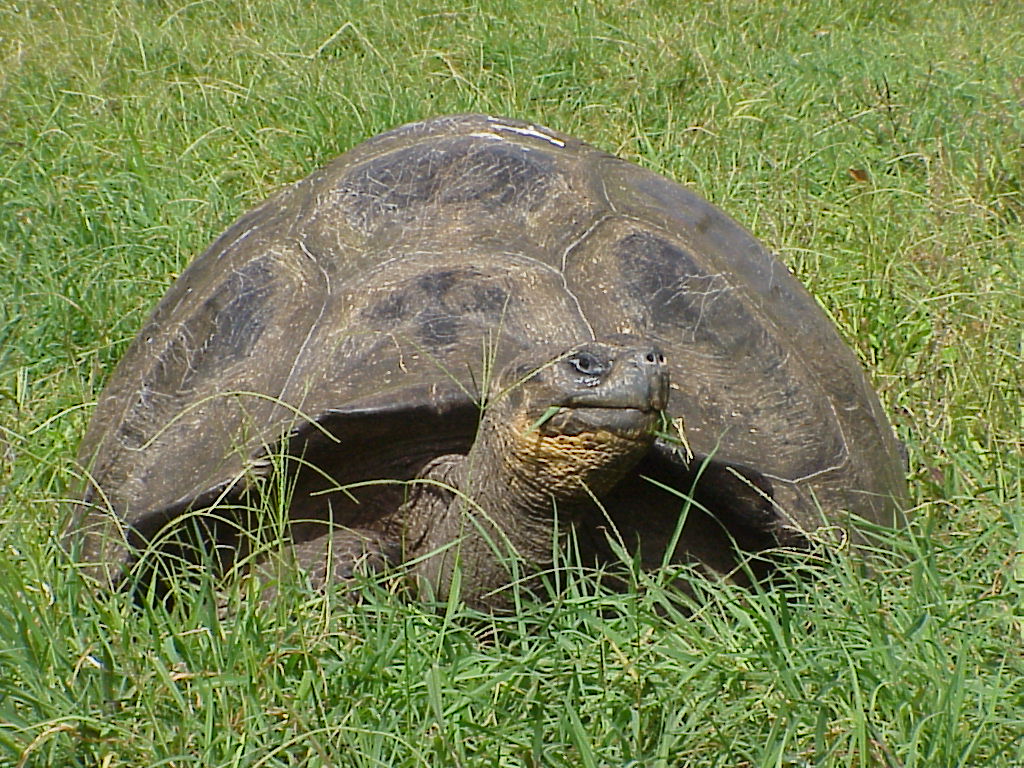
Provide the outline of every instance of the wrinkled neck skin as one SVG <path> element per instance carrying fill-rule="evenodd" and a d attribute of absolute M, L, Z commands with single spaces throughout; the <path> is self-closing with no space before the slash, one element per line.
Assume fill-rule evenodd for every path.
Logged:
<path fill-rule="evenodd" d="M 411 555 L 418 557 L 448 546 L 444 552 L 426 560 L 415 569 L 433 588 L 436 598 L 447 599 L 456 562 L 461 576 L 460 596 L 471 606 L 486 610 L 499 610 L 510 606 L 514 597 L 511 585 L 517 577 L 534 576 L 553 565 L 555 547 L 559 547 L 576 511 L 588 505 L 618 482 L 650 448 L 651 436 L 626 439 L 604 431 L 572 435 L 544 433 L 544 428 L 534 429 L 527 418 L 507 418 L 486 414 L 474 444 L 466 458 L 453 457 L 427 477 L 457 489 L 458 493 L 433 491 L 433 510 L 419 509 L 420 524 L 409 529 L 407 539 L 415 542 Z"/>

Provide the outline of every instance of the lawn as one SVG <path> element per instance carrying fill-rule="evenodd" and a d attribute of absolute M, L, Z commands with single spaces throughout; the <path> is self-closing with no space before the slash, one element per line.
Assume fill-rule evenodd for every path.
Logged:
<path fill-rule="evenodd" d="M 43 3 L 29 0 L 0 8 L 0 765 L 114 766 L 1020 766 L 1024 759 L 1024 11 L 1019 0 L 926 2 L 626 1 L 550 3 L 522 0 L 302 3 L 292 0 Z M 870 567 L 841 550 L 782 590 L 752 592 L 709 583 L 694 615 L 676 613 L 658 584 L 618 597 L 573 583 L 557 606 L 526 605 L 515 618 L 476 619 L 457 606 L 434 612 L 371 587 L 360 605 L 292 589 L 262 608 L 237 583 L 228 612 L 203 588 L 170 612 L 90 590 L 56 544 L 75 480 L 74 452 L 103 384 L 150 310 L 187 262 L 243 211 L 360 141 L 398 124 L 437 114 L 473 111 L 510 115 L 569 133 L 693 187 L 742 222 L 802 278 L 860 357 L 910 455 L 911 526 L 877 536 L 882 551 Z"/>

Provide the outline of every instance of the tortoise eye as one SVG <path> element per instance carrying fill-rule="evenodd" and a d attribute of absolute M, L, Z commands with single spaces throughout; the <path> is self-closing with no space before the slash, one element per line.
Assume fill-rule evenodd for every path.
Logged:
<path fill-rule="evenodd" d="M 598 375 L 604 372 L 604 367 L 596 356 L 588 352 L 580 352 L 568 358 L 568 362 L 572 365 L 575 370 L 586 375 Z"/>

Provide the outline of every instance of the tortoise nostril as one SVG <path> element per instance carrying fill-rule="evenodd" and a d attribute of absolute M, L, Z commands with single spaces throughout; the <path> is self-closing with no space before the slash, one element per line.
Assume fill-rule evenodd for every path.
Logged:
<path fill-rule="evenodd" d="M 652 363 L 652 364 L 656 362 L 656 355 L 652 352 L 648 352 L 645 357 L 645 359 L 648 363 Z"/>

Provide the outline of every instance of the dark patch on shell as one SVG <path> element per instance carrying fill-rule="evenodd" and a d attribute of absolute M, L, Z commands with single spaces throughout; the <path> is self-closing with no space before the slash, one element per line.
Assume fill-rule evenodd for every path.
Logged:
<path fill-rule="evenodd" d="M 158 371 L 146 384 L 159 393 L 191 391 L 193 380 L 211 375 L 250 355 L 268 320 L 266 308 L 273 294 L 274 271 L 262 259 L 249 262 L 230 274 L 211 296 L 180 326 L 160 356 Z"/>
<path fill-rule="evenodd" d="M 256 260 L 245 264 L 231 275 L 206 304 L 204 308 L 213 318 L 214 331 L 204 351 L 214 364 L 220 366 L 227 362 L 248 356 L 264 331 L 267 314 L 265 309 L 274 291 L 271 285 L 275 278 L 275 272 L 262 260 Z"/>
<path fill-rule="evenodd" d="M 368 318 L 385 321 L 385 323 L 403 318 L 408 312 L 406 297 L 405 293 L 390 293 L 378 302 L 370 306 L 365 313 Z"/>
<path fill-rule="evenodd" d="M 456 282 L 458 273 L 454 270 L 444 270 L 422 275 L 417 281 L 419 286 L 428 297 L 443 301 L 445 295 Z"/>
<path fill-rule="evenodd" d="M 495 283 L 493 278 L 472 267 L 458 268 L 442 268 L 416 276 L 414 280 L 400 284 L 363 311 L 363 317 L 370 325 L 383 330 L 390 330 L 401 321 L 411 321 L 417 336 L 422 342 L 432 347 L 447 346 L 456 343 L 467 320 L 482 325 L 497 325 L 509 299 L 508 290 Z"/>
<path fill-rule="evenodd" d="M 410 218 L 420 215 L 416 209 L 428 206 L 478 206 L 491 210 L 522 206 L 531 211 L 544 204 L 556 170 L 550 158 L 515 145 L 483 139 L 477 142 L 441 142 L 428 149 L 416 146 L 388 153 L 357 168 L 339 185 L 338 192 L 345 198 L 349 223 L 361 231 L 373 230 L 382 218 L 391 222 L 405 210 Z"/>
<path fill-rule="evenodd" d="M 623 286 L 649 315 L 649 321 L 656 325 L 681 325 L 689 329 L 695 339 L 715 334 L 717 329 L 708 321 L 716 302 L 730 287 L 724 275 L 704 273 L 691 254 L 680 246 L 649 232 L 634 232 L 620 239 L 615 248 L 623 280 Z"/>
<path fill-rule="evenodd" d="M 138 448 L 150 437 L 147 414 L 158 412 L 157 401 L 177 397 L 187 397 L 193 392 L 195 384 L 216 376 L 222 369 L 250 357 L 269 320 L 267 308 L 274 294 L 274 265 L 265 263 L 266 259 L 257 259 L 247 263 L 229 275 L 213 294 L 206 299 L 167 336 L 152 368 L 143 376 L 133 404 L 124 416 L 120 440 L 124 446 Z M 151 327 L 146 330 L 152 333 L 157 329 Z"/>

